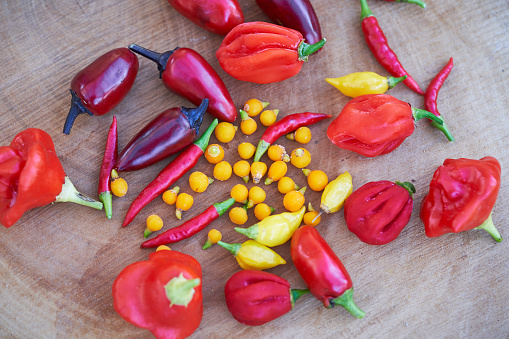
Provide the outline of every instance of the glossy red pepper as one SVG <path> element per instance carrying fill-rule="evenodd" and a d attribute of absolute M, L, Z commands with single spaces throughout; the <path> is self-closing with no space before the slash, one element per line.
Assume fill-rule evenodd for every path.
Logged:
<path fill-rule="evenodd" d="M 412 107 L 406 103 L 386 94 L 369 94 L 357 97 L 348 102 L 340 113 L 328 127 L 327 134 L 330 140 L 340 148 L 347 149 L 368 157 L 373 157 L 391 152 L 395 149 L 408 137 L 412 134 L 415 128 L 414 122 L 422 118 L 429 118 L 440 124 L 443 123 L 442 119 L 429 112 Z"/>
<path fill-rule="evenodd" d="M 413 184 L 406 182 L 377 181 L 365 184 L 353 192 L 347 199 L 344 206 L 344 216 L 348 229 L 358 237 L 362 241 L 368 244 L 375 245 L 381 245 L 389 243 L 397 238 L 410 219 L 413 207 L 413 203 L 412 194 L 416 192 Z"/>
<path fill-rule="evenodd" d="M 420 0 L 384 0 L 382 1 L 393 2 L 405 2 L 409 3 L 416 4 L 423 8 L 426 8 L 426 3 L 424 1 Z"/>
<path fill-rule="evenodd" d="M 288 115 L 267 128 L 261 138 L 258 144 L 254 158 L 255 162 L 259 161 L 261 157 L 267 150 L 270 146 L 273 143 L 282 136 L 292 132 L 303 126 L 309 126 L 327 118 L 331 118 L 332 115 L 321 113 L 316 113 L 307 112 L 303 113 L 297 113 Z"/>
<path fill-rule="evenodd" d="M 275 319 L 287 313 L 292 310 L 297 299 L 310 291 L 306 289 L 304 290 L 291 289 L 290 284 L 287 280 L 271 273 L 255 270 L 243 270 L 232 275 L 227 282 L 225 286 L 225 299 L 229 311 L 236 320 L 246 325 L 255 326 L 262 325 Z"/>
<path fill-rule="evenodd" d="M 192 103 L 197 106 L 201 103 L 203 99 L 208 98 L 209 102 L 207 111 L 212 115 L 220 120 L 231 122 L 235 121 L 237 116 L 236 108 L 228 91 L 224 83 L 216 72 L 204 58 L 197 52 L 188 48 L 177 48 L 173 50 L 162 53 L 157 53 L 134 44 L 130 44 L 129 49 L 153 61 L 157 64 L 161 79 L 166 88 L 172 92 L 188 100 Z"/>
<path fill-rule="evenodd" d="M 154 238 L 146 241 L 141 244 L 140 248 L 151 248 L 161 245 L 173 243 L 189 238 L 202 230 L 213 221 L 221 216 L 235 203 L 235 199 L 231 198 L 221 203 L 217 203 L 209 207 L 203 212 L 195 217 L 185 222 L 181 225 L 170 229 L 160 234 Z"/>
<path fill-rule="evenodd" d="M 152 182 L 147 185 L 131 204 L 127 212 L 122 226 L 124 227 L 128 225 L 142 209 L 154 199 L 166 190 L 192 168 L 195 166 L 208 144 L 210 137 L 218 123 L 216 118 L 209 127 L 196 142 L 189 146 L 182 152 L 160 172 Z"/>
<path fill-rule="evenodd" d="M 402 82 L 409 88 L 417 93 L 422 95 L 424 94 L 417 83 L 403 67 L 395 53 L 390 47 L 384 33 L 380 27 L 376 18 L 368 6 L 365 0 L 360 0 L 362 10 L 361 12 L 362 28 L 367 45 L 377 60 L 385 70 L 395 77 L 401 77 L 407 74 L 407 78 Z"/>
<path fill-rule="evenodd" d="M 326 308 L 331 308 L 336 305 L 340 305 L 347 309 L 351 314 L 358 318 L 364 317 L 365 313 L 357 307 L 353 300 L 353 283 L 345 267 L 328 244 L 313 226 L 302 226 L 296 230 L 292 238 L 291 245 L 291 255 L 295 266 L 311 292 L 318 300 L 322 301 Z"/>
<path fill-rule="evenodd" d="M 103 204 L 79 193 L 66 175 L 56 153 L 51 136 L 43 130 L 30 128 L 19 132 L 8 146 L 0 146 L 0 224 L 6 227 L 10 227 L 20 219 L 25 212 L 31 209 L 47 205 L 54 202 L 73 202 L 98 209 L 102 209 Z"/>
<path fill-rule="evenodd" d="M 136 78 L 139 67 L 138 57 L 127 48 L 117 48 L 102 55 L 86 67 L 77 73 L 71 82 L 70 89 L 72 96 L 71 107 L 65 122 L 63 132 L 69 134 L 75 120 L 78 115 L 84 113 L 91 115 L 100 116 L 109 112 L 123 100 L 132 87 Z"/>
<path fill-rule="evenodd" d="M 424 224 L 426 235 L 430 237 L 436 237 L 448 233 L 456 233 L 476 228 L 485 230 L 499 243 L 502 238 L 492 222 L 491 214 L 499 192 L 501 181 L 501 166 L 496 158 L 488 156 L 479 160 L 462 158 L 458 159 L 446 159 L 443 164 L 436 170 L 430 183 L 430 190 L 421 203 L 420 217 Z"/>
<path fill-rule="evenodd" d="M 138 327 L 147 329 L 157 338 L 184 338 L 189 336 L 199 327 L 203 313 L 202 276 L 202 270 L 198 261 L 191 256 L 172 250 L 163 250 L 150 253 L 148 261 L 140 261 L 129 265 L 122 270 L 115 280 L 112 287 L 113 305 L 116 312 L 126 321 Z"/>
<path fill-rule="evenodd" d="M 244 16 L 240 6 L 237 0 L 168 0 L 169 4 L 185 17 L 197 25 L 215 34 L 225 35 L 235 26 L 244 22 Z"/>
<path fill-rule="evenodd" d="M 308 56 L 319 50 L 325 43 L 325 38 L 312 45 L 305 43 L 302 34 L 296 30 L 265 22 L 248 22 L 237 26 L 228 33 L 217 52 L 216 56 L 222 68 L 233 77 L 239 80 L 263 84 L 281 81 L 289 78 L 299 73 Z"/>
<path fill-rule="evenodd" d="M 108 132 L 105 150 L 102 162 L 99 179 L 98 192 L 100 201 L 104 204 L 105 212 L 108 219 L 111 219 L 112 215 L 112 194 L 110 184 L 111 176 L 111 172 L 114 168 L 118 155 L 118 144 L 117 121 L 116 117 L 114 115 L 113 121 Z"/>
<path fill-rule="evenodd" d="M 191 144 L 199 133 L 200 126 L 209 101 L 208 99 L 204 99 L 199 107 L 193 108 L 177 107 L 166 110 L 159 114 L 137 133 L 129 142 L 120 154 L 116 163 L 116 168 L 117 172 L 133 171 L 145 168 L 178 152 Z"/>
<path fill-rule="evenodd" d="M 322 35 L 319 20 L 310 1 L 308 0 L 256 0 L 256 2 L 262 11 L 274 22 L 283 26 L 297 30 L 302 34 L 306 42 L 310 44 L 316 43 L 322 40 Z"/>

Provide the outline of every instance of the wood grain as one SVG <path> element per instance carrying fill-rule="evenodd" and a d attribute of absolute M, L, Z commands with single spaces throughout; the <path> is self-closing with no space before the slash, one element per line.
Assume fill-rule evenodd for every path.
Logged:
<path fill-rule="evenodd" d="M 434 170 L 447 158 L 496 156 L 502 164 L 503 182 L 493 218 L 502 235 L 507 237 L 509 187 L 507 182 L 509 121 L 508 108 L 509 3 L 504 0 L 484 2 L 427 0 L 428 9 L 409 4 L 369 1 L 371 7 L 402 63 L 423 89 L 452 55 L 456 65 L 440 92 L 438 105 L 457 141 L 452 143 L 422 120 L 413 135 L 394 152 L 371 160 L 333 146 L 325 136 L 327 121 L 312 126 L 313 140 L 307 147 L 313 156 L 312 168 L 322 169 L 332 178 L 348 169 L 357 188 L 370 180 L 411 180 L 417 188 L 413 218 L 396 241 L 380 247 L 365 245 L 347 230 L 342 212 L 323 217 L 319 230 L 344 263 L 354 281 L 354 299 L 367 316 L 359 321 L 339 307 L 329 310 L 311 296 L 301 298 L 290 313 L 262 327 L 247 327 L 235 321 L 227 311 L 223 291 L 227 278 L 240 269 L 231 254 L 216 246 L 206 252 L 201 250 L 207 232 L 173 245 L 171 249 L 194 255 L 203 266 L 204 317 L 193 338 L 246 337 L 262 338 L 323 337 L 415 337 L 506 338 L 509 334 L 507 318 L 509 295 L 509 253 L 507 239 L 498 245 L 484 232 L 474 231 L 428 239 L 417 214 Z M 326 112 L 336 115 L 349 100 L 322 79 L 365 70 L 386 74 L 369 52 L 360 29 L 360 7 L 358 1 L 312 0 L 328 42 L 322 52 L 311 57 L 297 76 L 279 83 L 260 85 L 235 80 L 222 71 L 214 54 L 223 38 L 199 28 L 174 11 L 166 1 L 70 0 L 25 1 L 13 0 L 0 3 L 0 38 L 3 47 L 0 56 L 0 145 L 7 145 L 19 131 L 32 126 L 49 132 L 65 169 L 79 191 L 95 197 L 107 130 L 114 114 L 118 119 L 120 148 L 124 147 L 134 134 L 157 114 L 171 107 L 191 104 L 164 89 L 154 63 L 140 58 L 140 71 L 131 93 L 112 113 L 99 117 L 79 116 L 69 137 L 61 132 L 70 103 L 69 84 L 74 74 L 100 55 L 113 48 L 136 43 L 159 52 L 183 46 L 197 50 L 222 77 L 239 109 L 248 98 L 257 97 L 280 109 L 282 115 L 306 111 Z M 158 199 L 147 206 L 127 229 L 120 227 L 130 202 L 172 158 L 138 172 L 124 174 L 130 188 L 127 197 L 114 200 L 114 218 L 108 222 L 103 213 L 72 204 L 57 204 L 31 210 L 14 226 L 0 231 L 0 336 L 49 338 L 94 337 L 151 338 L 151 333 L 126 323 L 112 308 L 111 286 L 118 273 L 130 263 L 146 259 L 151 250 L 140 250 L 145 218 L 152 213 L 160 214 L 167 228 L 178 225 L 173 210 Z M 215 182 L 205 193 L 194 194 L 195 206 L 185 214 L 185 220 L 197 215 L 212 203 L 227 199 L 232 186 L 243 181 L 235 177 L 225 182 Z M 288 279 L 294 288 L 305 287 L 291 261 L 288 244 L 275 248 L 289 263 L 269 271 Z M 232 164 L 239 159 L 236 148 L 242 141 L 256 143 L 263 132 L 260 124 L 257 132 L 248 138 L 240 133 L 225 147 L 226 159 Z M 213 223 L 227 242 L 243 242 L 226 215 Z M 422 109 L 423 98 L 400 84 L 389 93 Z M 239 0 L 247 21 L 268 21 L 252 0 Z M 266 188 L 268 204 L 283 212 L 282 197 L 273 186 Z M 195 169 L 211 175 L 213 166 L 201 158 Z M 288 173 L 300 185 L 305 185 L 305 177 L 293 166 Z M 306 198 L 317 206 L 320 193 L 307 191 Z M 191 194 L 186 175 L 177 184 Z M 279 142 L 290 150 L 298 145 L 283 138 Z M 255 222 L 253 211 L 249 211 L 249 225 Z M 207 116 L 201 131 L 211 121 Z"/>

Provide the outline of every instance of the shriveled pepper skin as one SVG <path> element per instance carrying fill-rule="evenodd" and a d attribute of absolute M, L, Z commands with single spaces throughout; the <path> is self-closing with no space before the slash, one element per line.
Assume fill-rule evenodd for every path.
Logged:
<path fill-rule="evenodd" d="M 501 171 L 501 166 L 496 158 L 489 156 L 479 160 L 462 158 L 456 159 L 446 159 L 443 164 L 436 170 L 430 183 L 430 190 L 421 203 L 420 217 L 424 224 L 426 235 L 430 237 L 436 237 L 448 233 L 456 233 L 473 229 L 480 226 L 489 219 L 500 189 Z"/>

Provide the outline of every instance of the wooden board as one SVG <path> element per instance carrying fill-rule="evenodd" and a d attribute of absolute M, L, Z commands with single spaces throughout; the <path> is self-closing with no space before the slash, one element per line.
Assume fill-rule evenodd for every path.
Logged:
<path fill-rule="evenodd" d="M 451 144 L 425 121 L 419 122 L 413 135 L 392 153 L 371 159 L 337 148 L 324 136 L 328 121 L 312 126 L 313 140 L 307 147 L 313 156 L 312 168 L 322 169 L 332 178 L 347 170 L 353 175 L 355 189 L 370 180 L 411 180 L 417 188 L 412 219 L 396 241 L 381 247 L 365 245 L 347 230 L 342 212 L 324 217 L 318 229 L 344 263 L 354 282 L 354 299 L 367 316 L 360 321 L 340 307 L 329 310 L 311 296 L 301 298 L 290 313 L 262 327 L 249 327 L 236 322 L 227 311 L 223 291 L 226 280 L 240 268 L 231 254 L 217 246 L 205 252 L 200 249 L 206 238 L 206 231 L 171 247 L 196 257 L 203 266 L 204 313 L 202 323 L 192 337 L 341 337 L 479 337 L 506 338 L 509 333 L 507 318 L 509 297 L 509 258 L 508 239 L 497 245 L 486 232 L 476 231 L 427 239 L 419 215 L 419 206 L 435 169 L 447 158 L 496 156 L 502 164 L 503 180 L 493 218 L 503 236 L 508 237 L 509 191 L 507 178 L 509 121 L 508 106 L 509 4 L 504 0 L 484 2 L 427 0 L 428 9 L 409 4 L 369 1 L 393 49 L 423 89 L 452 56 L 456 65 L 440 92 L 438 105 L 457 141 Z M 282 115 L 306 111 L 327 112 L 336 116 L 349 100 L 323 79 L 368 70 L 386 74 L 369 52 L 360 30 L 360 7 L 358 1 L 312 0 L 328 42 L 322 52 L 311 57 L 297 76 L 279 83 L 260 85 L 237 81 L 221 70 L 214 54 L 223 38 L 202 30 L 174 11 L 165 1 L 104 0 L 4 1 L 0 7 L 1 72 L 0 89 L 0 145 L 7 145 L 19 131 L 32 126 L 43 129 L 53 137 L 58 154 L 68 175 L 81 192 L 97 198 L 97 183 L 107 131 L 113 115 L 118 116 L 120 149 L 124 147 L 134 134 L 157 114 L 168 108 L 190 104 L 163 88 L 154 63 L 140 58 L 140 71 L 131 93 L 112 113 L 99 117 L 79 116 L 69 137 L 61 133 L 70 102 L 69 84 L 74 74 L 107 50 L 136 43 L 159 52 L 185 46 L 198 50 L 221 76 L 239 109 L 248 98 L 256 97 L 270 102 L 270 108 L 279 108 Z M 126 323 L 112 308 L 111 286 L 116 276 L 127 264 L 146 259 L 151 250 L 140 250 L 145 218 L 155 212 L 165 220 L 165 229 L 178 225 L 173 209 L 158 199 L 145 208 L 129 227 L 121 228 L 122 220 L 132 200 L 171 159 L 140 171 L 123 175 L 130 185 L 127 197 L 114 200 L 114 217 L 109 222 L 102 212 L 71 204 L 57 204 L 28 211 L 13 228 L 0 228 L 0 337 L 113 337 L 132 338 L 151 337 L 149 332 Z M 226 182 L 215 182 L 205 193 L 195 194 L 195 206 L 184 215 L 189 220 L 212 203 L 227 199 L 231 187 L 242 180 L 234 176 Z M 289 243 L 275 248 L 289 263 L 269 271 L 288 279 L 294 289 L 305 286 L 290 260 Z M 233 164 L 239 159 L 236 148 L 244 140 L 256 144 L 263 131 L 261 127 L 250 137 L 239 134 L 225 148 L 227 161 Z M 246 238 L 235 232 L 227 216 L 211 224 L 222 231 L 226 242 L 241 242 Z M 400 84 L 389 93 L 422 109 L 423 98 Z M 253 0 L 239 0 L 247 21 L 268 21 Z M 283 212 L 282 197 L 273 186 L 267 187 L 268 203 Z M 195 168 L 211 176 L 213 166 L 201 158 Z M 305 177 L 294 167 L 289 172 L 299 185 L 305 185 Z M 305 197 L 317 207 L 320 193 L 308 192 Z M 190 192 L 187 174 L 178 183 L 184 192 Z M 298 145 L 284 138 L 279 142 L 290 150 Z M 250 209 L 248 226 L 257 220 Z M 203 126 L 207 126 L 212 118 L 206 117 Z"/>

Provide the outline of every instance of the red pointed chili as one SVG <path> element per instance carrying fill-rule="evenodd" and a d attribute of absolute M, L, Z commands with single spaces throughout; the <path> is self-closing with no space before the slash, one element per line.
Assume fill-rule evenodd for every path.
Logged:
<path fill-rule="evenodd" d="M 424 94 L 417 83 L 408 73 L 403 67 L 396 55 L 389 45 L 386 37 L 379 25 L 377 19 L 369 8 L 365 0 L 360 0 L 361 6 L 361 11 L 362 29 L 367 45 L 377 60 L 385 69 L 388 72 L 395 77 L 401 77 L 407 74 L 407 78 L 402 82 L 409 88 L 417 93 L 422 95 Z"/>
<path fill-rule="evenodd" d="M 140 248 L 150 248 L 177 242 L 189 238 L 202 230 L 212 222 L 224 214 L 235 202 L 235 198 L 231 198 L 221 203 L 217 203 L 209 207 L 203 212 L 179 226 L 168 230 L 160 234 L 154 238 L 146 241 L 141 244 Z"/>
<path fill-rule="evenodd" d="M 111 220 L 112 214 L 112 195 L 110 186 L 111 172 L 115 165 L 118 153 L 118 144 L 117 121 L 116 117 L 114 115 L 113 121 L 108 132 L 105 150 L 101 167 L 98 190 L 100 202 L 103 202 L 107 218 Z"/>
<path fill-rule="evenodd" d="M 166 190 L 192 168 L 195 166 L 208 144 L 210 137 L 218 123 L 216 118 L 199 139 L 183 151 L 159 173 L 155 179 L 146 187 L 142 191 L 135 199 L 130 206 L 126 215 L 122 227 L 127 226 L 144 207 Z"/>
<path fill-rule="evenodd" d="M 443 84 L 447 78 L 451 71 L 453 67 L 453 58 L 451 57 L 449 61 L 435 77 L 428 86 L 424 95 L 424 103 L 425 107 L 424 109 L 430 112 L 439 117 L 441 117 L 437 107 L 437 100 L 438 94 Z M 445 134 L 449 141 L 454 141 L 454 139 L 447 127 L 445 123 L 441 125 L 431 120 L 432 125 L 440 130 Z"/>
<path fill-rule="evenodd" d="M 420 0 L 384 0 L 382 1 L 393 2 L 404 2 L 409 3 L 416 4 L 423 8 L 426 8 L 426 3 L 424 1 Z"/>

